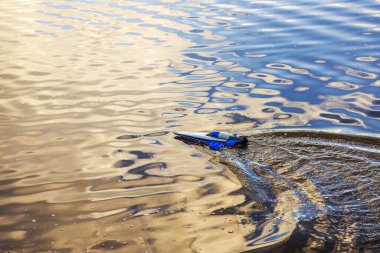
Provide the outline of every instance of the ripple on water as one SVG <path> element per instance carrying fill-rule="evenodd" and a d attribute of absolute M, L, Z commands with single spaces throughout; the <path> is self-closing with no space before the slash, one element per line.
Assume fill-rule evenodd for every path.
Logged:
<path fill-rule="evenodd" d="M 236 168 L 232 168 L 246 187 L 252 191 L 269 196 L 274 193 L 274 199 L 278 202 L 272 206 L 274 214 L 278 215 L 279 210 L 291 212 L 293 217 L 297 217 L 299 231 L 297 236 L 308 236 L 306 247 L 312 247 L 316 250 L 323 250 L 327 242 L 344 251 L 354 249 L 375 251 L 378 247 L 379 233 L 379 221 L 380 199 L 378 193 L 380 166 L 379 137 L 347 135 L 334 133 L 298 131 L 271 131 L 255 134 L 249 137 L 248 149 L 226 150 L 222 153 Z M 256 173 L 255 182 L 252 181 L 251 169 Z M 283 194 L 295 197 L 290 202 Z M 239 164 L 248 164 L 247 168 L 242 168 Z M 260 184 L 269 179 L 270 183 Z M 285 205 L 282 209 L 277 205 Z"/>

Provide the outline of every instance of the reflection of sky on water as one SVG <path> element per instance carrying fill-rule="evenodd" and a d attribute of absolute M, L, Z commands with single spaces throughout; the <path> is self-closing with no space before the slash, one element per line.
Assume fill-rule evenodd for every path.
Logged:
<path fill-rule="evenodd" d="M 217 2 L 197 9 L 198 16 L 191 16 L 192 24 L 199 28 L 192 40 L 197 42 L 198 46 L 184 50 L 187 58 L 184 62 L 205 73 L 201 74 L 173 67 L 173 71 L 181 73 L 182 79 L 173 83 L 182 85 L 201 86 L 208 86 L 208 101 L 202 104 L 194 113 L 215 113 L 223 111 L 233 111 L 243 114 L 250 109 L 249 105 L 260 106 L 265 113 L 272 113 L 274 120 L 276 114 L 290 113 L 291 117 L 299 117 L 298 114 L 310 115 L 306 120 L 302 120 L 297 124 L 321 127 L 339 124 L 344 125 L 358 125 L 375 130 L 378 123 L 378 108 L 374 105 L 379 99 L 380 92 L 375 84 L 379 74 L 379 51 L 377 22 L 379 17 L 373 17 L 372 12 L 379 13 L 378 6 L 370 2 L 365 3 L 359 8 L 355 8 L 355 3 L 348 3 L 329 8 L 328 2 L 324 5 L 301 2 L 310 8 L 302 8 L 299 1 L 292 6 L 273 1 L 254 3 L 240 1 L 224 5 Z M 220 93 L 236 97 L 220 101 Z M 212 102 L 234 104 L 224 106 L 216 105 Z M 364 61 L 362 56 L 366 56 L 373 61 Z M 244 87 L 245 84 L 254 85 L 254 88 Z M 265 102 L 258 102 L 259 98 L 266 98 Z M 366 96 L 369 101 L 363 101 L 361 96 Z M 201 31 L 208 34 L 202 38 Z M 186 18 L 179 21 L 186 23 Z M 293 19 L 286 19 L 287 15 Z"/>

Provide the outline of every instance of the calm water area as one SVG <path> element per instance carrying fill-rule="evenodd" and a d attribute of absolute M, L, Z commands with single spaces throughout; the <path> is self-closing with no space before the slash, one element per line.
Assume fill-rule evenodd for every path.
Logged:
<path fill-rule="evenodd" d="M 293 0 L 211 0 L 199 1 L 177 0 L 1 0 L 0 8 L 0 252 L 270 252 L 380 252 L 380 144 L 377 138 L 380 132 L 380 0 L 374 0 Z M 221 160 L 218 153 L 206 151 L 173 138 L 173 131 L 203 131 L 220 130 L 253 135 L 259 129 L 290 129 L 334 131 L 334 138 L 322 136 L 264 136 L 249 153 L 224 153 L 223 157 L 236 165 L 234 170 Z M 346 133 L 368 137 L 337 141 Z"/>

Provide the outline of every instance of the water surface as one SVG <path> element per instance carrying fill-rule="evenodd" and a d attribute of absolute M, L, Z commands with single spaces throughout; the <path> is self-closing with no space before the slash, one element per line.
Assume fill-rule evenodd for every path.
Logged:
<path fill-rule="evenodd" d="M 229 168 L 209 161 L 213 157 L 174 139 L 171 132 L 176 130 L 195 131 L 218 129 L 232 131 L 291 127 L 314 128 L 335 128 L 372 135 L 379 132 L 380 102 L 379 80 L 380 36 L 380 6 L 378 1 L 369 0 L 359 1 L 235 1 L 213 0 L 198 2 L 182 0 L 141 1 L 71 0 L 5 0 L 0 2 L 0 64 L 0 137 L 0 250 L 32 252 L 77 252 L 81 251 L 148 252 L 237 252 L 277 244 L 277 239 L 287 237 L 295 228 L 290 224 L 280 236 L 266 237 L 273 221 L 271 216 L 261 212 L 260 202 Z M 298 240 L 294 250 L 317 251 L 321 248 L 307 244 L 308 238 L 290 238 L 289 245 Z M 310 229 L 316 229 L 311 218 Z M 341 251 L 333 246 L 330 251 Z M 318 245 L 326 242 L 322 237 Z"/>

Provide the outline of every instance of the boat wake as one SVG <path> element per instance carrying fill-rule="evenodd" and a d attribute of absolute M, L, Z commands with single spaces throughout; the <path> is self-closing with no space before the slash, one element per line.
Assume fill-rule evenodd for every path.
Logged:
<path fill-rule="evenodd" d="M 225 149 L 220 153 L 222 162 L 227 165 L 236 174 L 243 186 L 261 205 L 262 210 L 266 213 L 261 226 L 245 238 L 250 246 L 265 246 L 287 241 L 285 246 L 288 250 L 295 247 L 306 248 L 315 252 L 326 250 L 341 252 L 349 252 L 353 250 L 365 250 L 371 252 L 380 251 L 380 137 L 363 136 L 317 131 L 281 131 L 264 131 L 248 136 L 249 144 L 246 149 Z M 301 240 L 304 245 L 297 245 Z"/>

